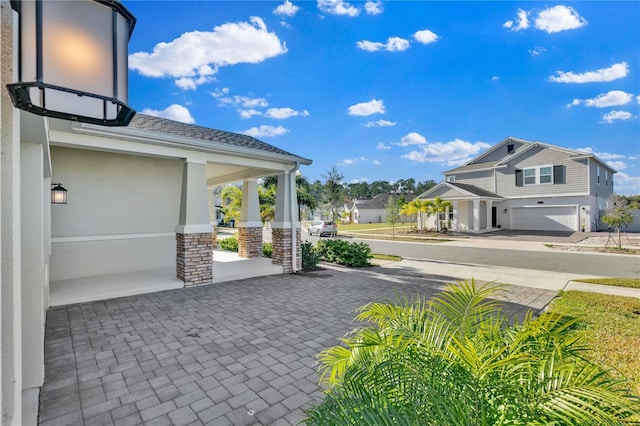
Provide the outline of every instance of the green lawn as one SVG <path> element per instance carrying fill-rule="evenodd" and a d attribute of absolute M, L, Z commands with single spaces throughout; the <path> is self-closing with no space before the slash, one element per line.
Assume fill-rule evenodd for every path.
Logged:
<path fill-rule="evenodd" d="M 575 280 L 576 281 L 595 284 L 614 286 L 633 288 L 640 288 L 640 279 L 624 278 L 587 278 Z"/>
<path fill-rule="evenodd" d="M 571 317 L 577 317 L 582 319 L 573 332 L 580 337 L 590 350 L 588 355 L 603 364 L 618 371 L 622 375 L 631 380 L 629 387 L 635 395 L 640 396 L 640 339 L 640 298 L 624 297 L 574 291 L 569 291 L 562 294 L 552 305 L 550 310 Z"/>

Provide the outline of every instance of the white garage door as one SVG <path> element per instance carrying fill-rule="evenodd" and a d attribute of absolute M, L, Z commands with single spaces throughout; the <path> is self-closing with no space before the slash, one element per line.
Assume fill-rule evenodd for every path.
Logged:
<path fill-rule="evenodd" d="M 569 231 L 577 231 L 577 211 L 576 207 L 533 207 L 529 208 L 512 208 L 512 229 L 527 230 Z"/>

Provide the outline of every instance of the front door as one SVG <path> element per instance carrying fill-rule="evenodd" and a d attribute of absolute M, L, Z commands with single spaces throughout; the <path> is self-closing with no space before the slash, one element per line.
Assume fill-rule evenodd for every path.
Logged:
<path fill-rule="evenodd" d="M 496 206 L 492 206 L 491 220 L 492 228 L 496 228 L 497 226 L 497 208 Z"/>

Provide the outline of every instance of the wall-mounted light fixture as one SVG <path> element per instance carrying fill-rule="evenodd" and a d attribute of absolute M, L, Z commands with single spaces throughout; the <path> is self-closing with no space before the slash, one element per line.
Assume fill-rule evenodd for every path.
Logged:
<path fill-rule="evenodd" d="M 67 190 L 59 183 L 52 183 L 51 196 L 51 204 L 67 204 Z"/>
<path fill-rule="evenodd" d="M 135 17 L 117 0 L 54 1 L 50 0 L 11 0 L 12 8 L 19 13 L 18 82 L 7 85 L 14 106 L 38 115 L 109 126 L 127 126 L 136 112 L 127 105 L 128 97 L 128 43 L 136 22 Z"/>
<path fill-rule="evenodd" d="M 503 213 L 507 213 L 508 209 L 506 207 L 503 211 Z"/>

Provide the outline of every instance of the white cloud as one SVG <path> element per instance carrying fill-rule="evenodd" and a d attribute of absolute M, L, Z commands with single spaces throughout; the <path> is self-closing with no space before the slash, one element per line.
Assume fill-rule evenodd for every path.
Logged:
<path fill-rule="evenodd" d="M 633 99 L 633 95 L 619 90 L 614 90 L 599 95 L 594 98 L 581 100 L 582 99 L 574 99 L 570 105 L 571 106 L 575 106 L 583 103 L 585 106 L 590 107 L 605 108 L 607 107 L 624 105 L 630 103 Z"/>
<path fill-rule="evenodd" d="M 280 120 L 285 119 L 296 116 L 301 116 L 305 117 L 309 115 L 308 111 L 304 110 L 302 111 L 298 111 L 291 108 L 285 107 L 287 108 L 269 108 L 264 115 L 266 117 Z"/>
<path fill-rule="evenodd" d="M 353 165 L 359 162 L 368 161 L 368 158 L 364 157 L 356 157 L 358 158 L 344 159 L 342 160 L 337 163 L 338 166 L 348 166 Z"/>
<path fill-rule="evenodd" d="M 493 76 L 491 79 L 491 81 L 498 81 L 500 78 L 500 76 L 496 75 L 497 76 Z"/>
<path fill-rule="evenodd" d="M 381 1 L 377 1 L 367 0 L 364 6 L 365 12 L 370 15 L 378 15 L 382 13 L 383 11 L 382 5 Z"/>
<path fill-rule="evenodd" d="M 425 30 L 418 31 L 413 34 L 414 39 L 420 43 L 425 44 L 429 44 L 435 42 L 439 37 L 438 35 L 431 31 L 427 29 Z"/>
<path fill-rule="evenodd" d="M 283 16 L 290 17 L 294 16 L 298 11 L 299 7 L 294 5 L 291 1 L 287 0 L 285 0 L 284 3 L 276 7 L 273 11 L 274 14 L 277 15 Z"/>
<path fill-rule="evenodd" d="M 534 57 L 546 52 L 547 50 L 546 48 L 538 46 L 537 46 L 527 51 L 532 55 L 530 56 L 534 56 Z"/>
<path fill-rule="evenodd" d="M 576 148 L 575 150 L 586 153 L 595 155 L 602 160 L 606 161 L 611 160 L 618 160 L 628 158 L 624 156 L 626 155 L 603 152 L 596 152 L 593 148 L 589 147 L 585 147 L 581 148 Z M 633 159 L 632 157 L 628 157 L 629 159 Z"/>
<path fill-rule="evenodd" d="M 404 147 L 414 145 L 422 145 L 427 144 L 426 138 L 420 134 L 415 132 L 411 132 L 401 138 L 400 142 L 392 143 L 394 145 L 402 146 Z"/>
<path fill-rule="evenodd" d="M 376 149 L 383 150 L 390 150 L 391 148 L 392 147 L 388 146 L 381 142 L 380 141 L 377 145 Z"/>
<path fill-rule="evenodd" d="M 360 9 L 342 0 L 318 0 L 317 3 L 318 8 L 323 12 L 335 15 L 345 15 L 351 17 L 357 17 L 360 13 Z"/>
<path fill-rule="evenodd" d="M 510 20 L 506 21 L 503 25 L 504 28 L 508 28 L 512 31 L 518 31 L 529 28 L 528 12 L 518 8 L 517 15 L 514 22 L 514 20 Z"/>
<path fill-rule="evenodd" d="M 640 104 L 640 96 L 639 94 L 636 98 L 638 104 Z"/>
<path fill-rule="evenodd" d="M 375 165 L 379 165 L 383 164 L 381 162 L 377 160 L 373 160 L 372 163 L 373 164 Z"/>
<path fill-rule="evenodd" d="M 348 114 L 355 116 L 366 116 L 374 114 L 381 114 L 385 113 L 385 109 L 384 104 L 382 100 L 372 99 L 371 101 L 359 103 L 351 106 L 348 109 Z"/>
<path fill-rule="evenodd" d="M 580 16 L 576 10 L 569 6 L 559 5 L 541 11 L 535 21 L 535 28 L 551 33 L 580 28 L 588 23 L 584 18 Z"/>
<path fill-rule="evenodd" d="M 602 118 L 603 122 L 611 124 L 613 121 L 620 120 L 627 120 L 632 118 L 633 116 L 630 112 L 626 111 L 616 110 L 610 112 L 603 115 Z"/>
<path fill-rule="evenodd" d="M 626 169 L 628 167 L 627 166 L 626 162 L 622 161 L 607 161 L 607 165 L 608 165 L 617 171 L 621 171 Z"/>
<path fill-rule="evenodd" d="M 590 71 L 582 73 L 575 73 L 571 71 L 567 72 L 561 71 L 556 71 L 554 75 L 549 77 L 548 80 L 552 82 L 563 83 L 578 83 L 601 82 L 607 82 L 626 77 L 629 71 L 629 66 L 625 61 L 620 63 L 617 63 L 607 68 L 602 68 L 594 71 Z"/>
<path fill-rule="evenodd" d="M 254 116 L 261 116 L 262 112 L 259 111 L 254 109 L 238 109 L 239 114 L 242 119 L 246 119 L 250 118 Z"/>
<path fill-rule="evenodd" d="M 636 195 L 640 193 L 640 176 L 631 176 L 623 172 L 619 172 L 615 174 L 615 192 L 619 194 L 630 195 Z"/>
<path fill-rule="evenodd" d="M 211 31 L 196 31 L 185 33 L 173 41 L 157 43 L 152 52 L 137 52 L 129 55 L 129 67 L 148 77 L 174 77 L 180 88 L 191 89 L 210 80 L 220 66 L 227 66 L 242 63 L 259 63 L 267 59 L 287 52 L 286 45 L 280 41 L 276 34 L 268 31 L 264 21 L 258 17 L 252 17 L 249 22 L 227 23 L 216 27 Z"/>
<path fill-rule="evenodd" d="M 349 183 L 350 184 L 354 184 L 366 182 L 369 182 L 369 179 L 365 177 L 361 178 L 352 179 Z"/>
<path fill-rule="evenodd" d="M 452 141 L 446 142 L 429 143 L 422 146 L 420 151 L 413 151 L 401 157 L 412 161 L 442 164 L 449 166 L 457 166 L 465 163 L 482 151 L 490 147 L 492 145 L 482 142 L 472 143 L 458 139 Z"/>
<path fill-rule="evenodd" d="M 358 48 L 367 51 L 372 52 L 382 50 L 393 52 L 398 51 L 404 51 L 408 49 L 410 45 L 409 41 L 405 39 L 398 37 L 389 37 L 386 43 L 368 41 L 366 40 L 356 42 Z"/>
<path fill-rule="evenodd" d="M 244 131 L 238 132 L 240 133 L 258 138 L 261 137 L 273 137 L 282 135 L 290 131 L 282 126 L 281 125 L 277 127 L 266 125 L 261 125 L 261 126 L 248 129 Z"/>
<path fill-rule="evenodd" d="M 370 121 L 362 125 L 365 127 L 382 127 L 395 126 L 397 122 L 393 122 L 386 120 L 381 120 L 383 119 L 375 121 Z"/>
<path fill-rule="evenodd" d="M 177 121 L 189 124 L 195 123 L 194 119 L 187 108 L 181 105 L 176 104 L 172 104 L 163 110 L 155 110 L 147 108 L 142 110 L 142 114 L 144 114 Z"/>

